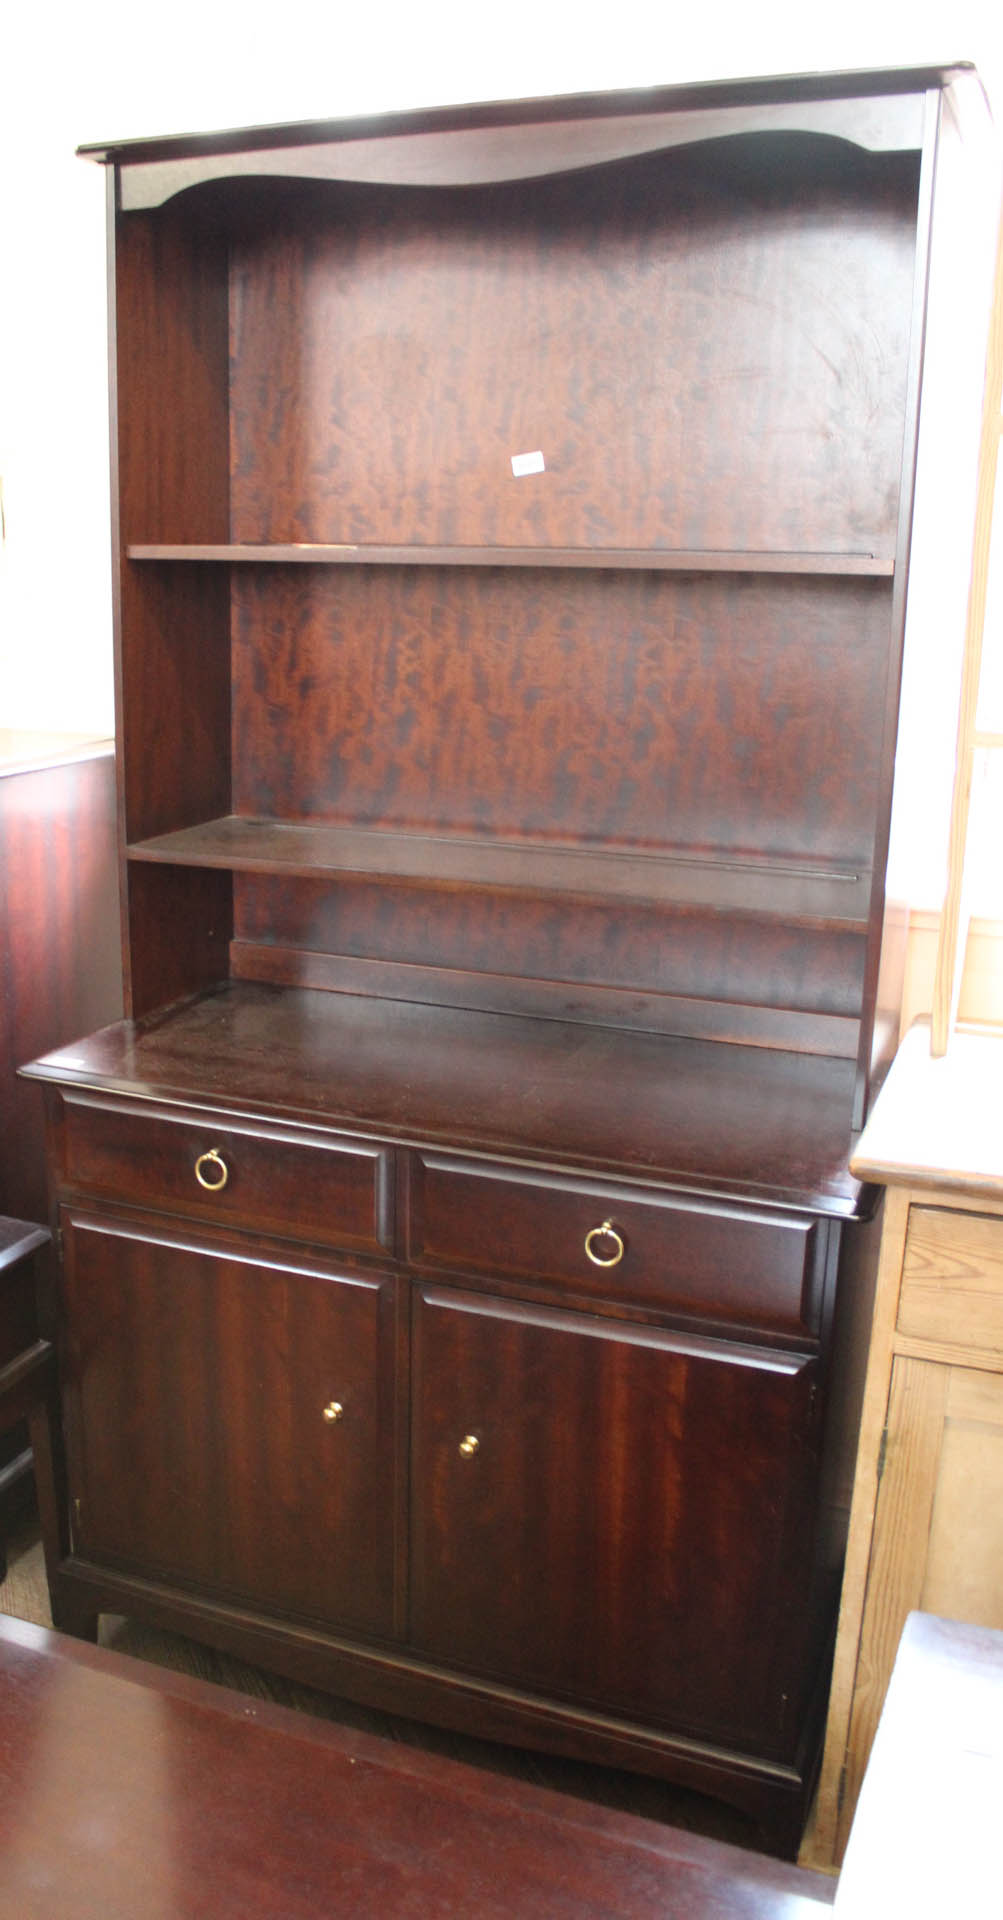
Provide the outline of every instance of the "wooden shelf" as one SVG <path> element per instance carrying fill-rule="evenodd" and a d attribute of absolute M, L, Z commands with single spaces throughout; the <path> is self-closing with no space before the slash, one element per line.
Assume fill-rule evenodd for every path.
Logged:
<path fill-rule="evenodd" d="M 273 564 L 545 568 L 566 569 L 748 573 L 799 575 L 893 577 L 895 561 L 866 552 L 792 552 L 623 548 L 388 545 L 295 543 L 296 544 L 131 544 L 126 557 L 135 562 L 197 562 Z"/>
<path fill-rule="evenodd" d="M 348 872 L 443 885 L 469 885 L 603 896 L 650 904 L 671 902 L 865 925 L 871 886 L 870 874 L 809 860 L 748 860 L 744 856 L 626 849 L 611 850 L 556 843 L 508 842 L 472 837 L 245 818 L 231 815 L 129 845 L 129 860 L 305 877 Z"/>

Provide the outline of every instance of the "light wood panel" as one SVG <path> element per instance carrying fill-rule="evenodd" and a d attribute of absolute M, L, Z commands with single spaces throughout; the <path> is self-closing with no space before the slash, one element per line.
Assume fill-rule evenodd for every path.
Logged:
<path fill-rule="evenodd" d="M 996 266 L 992 319 L 987 351 L 977 496 L 957 742 L 956 763 L 949 846 L 948 886 L 943 909 L 933 1004 L 932 1051 L 937 1058 L 945 1054 L 958 1007 L 969 914 L 966 910 L 965 868 L 988 583 L 1003 396 L 1003 220 L 1001 216 Z"/>
<path fill-rule="evenodd" d="M 947 1344 L 955 1343 L 962 1328 L 966 1345 L 998 1349 L 1003 1361 L 1003 1220 L 958 1215 L 953 1211 L 917 1206 L 912 1211 L 903 1272 L 898 1327 L 901 1333 Z"/>
<path fill-rule="evenodd" d="M 938 1207 L 927 1188 L 892 1187 L 887 1196 L 826 1741 L 814 1825 L 801 1858 L 816 1865 L 839 1865 L 848 1834 L 906 1614 L 916 1608 L 979 1625 L 1003 1627 L 1003 1203 L 951 1193 Z M 878 1136 L 889 1121 L 879 1102 L 873 1125 Z M 936 1085 L 943 1063 L 926 1054 L 926 1063 Z M 869 1128 L 860 1147 L 863 1160 L 872 1153 Z M 892 1104 L 902 1099 L 901 1079 Z"/>

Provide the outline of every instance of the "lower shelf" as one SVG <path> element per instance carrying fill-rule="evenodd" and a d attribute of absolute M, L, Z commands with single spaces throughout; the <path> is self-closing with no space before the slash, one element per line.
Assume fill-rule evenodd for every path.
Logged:
<path fill-rule="evenodd" d="M 606 848 L 562 842 L 510 841 L 448 833 L 427 833 L 228 815 L 130 844 L 129 860 L 307 877 L 345 873 L 378 875 L 386 878 L 612 898 L 640 904 L 680 903 L 864 928 L 867 924 L 872 880 L 869 872 L 807 857 L 747 857 L 739 850 L 706 855 L 656 848 Z"/>

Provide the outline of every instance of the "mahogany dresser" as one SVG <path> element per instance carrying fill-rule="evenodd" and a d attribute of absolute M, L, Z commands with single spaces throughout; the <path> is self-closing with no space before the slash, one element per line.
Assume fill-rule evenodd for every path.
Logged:
<path fill-rule="evenodd" d="M 90 149 L 107 166 L 112 257 L 120 815 L 127 1020 L 41 1061 L 63 1277 L 57 1308 L 69 1492 L 65 1551 L 52 1583 L 56 1623 L 86 1635 L 102 1608 L 146 1616 L 374 1705 L 679 1780 L 751 1810 L 776 1846 L 796 1847 L 817 1763 L 846 1522 L 834 1495 L 848 1420 L 831 1362 L 838 1322 L 854 1306 L 840 1254 L 871 1199 L 847 1169 L 880 1051 L 876 1014 L 935 159 L 964 70 L 765 81 L 428 112 Z"/>

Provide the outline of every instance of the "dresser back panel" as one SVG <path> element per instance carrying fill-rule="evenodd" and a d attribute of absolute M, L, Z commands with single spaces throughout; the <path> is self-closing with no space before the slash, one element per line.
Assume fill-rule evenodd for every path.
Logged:
<path fill-rule="evenodd" d="M 255 184 L 231 256 L 232 539 L 262 541 L 866 550 L 894 554 L 916 217 L 916 155 L 867 155 L 835 141 L 746 136 L 503 187 L 441 189 Z M 513 480 L 511 456 L 540 450 L 547 475 Z"/>

